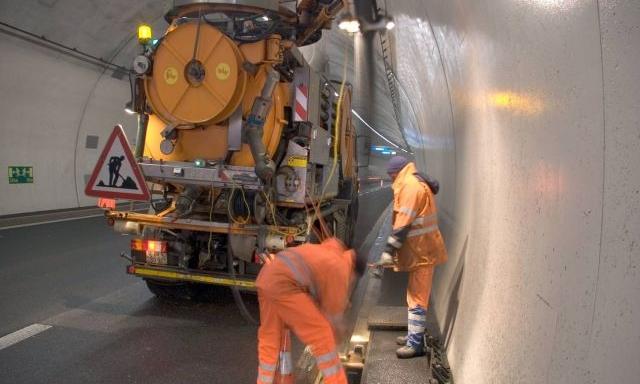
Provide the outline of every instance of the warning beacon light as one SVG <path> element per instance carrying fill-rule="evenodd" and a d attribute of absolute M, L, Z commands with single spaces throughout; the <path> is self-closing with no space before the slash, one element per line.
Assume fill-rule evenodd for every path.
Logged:
<path fill-rule="evenodd" d="M 152 40 L 153 35 L 151 26 L 147 24 L 140 24 L 137 28 L 137 34 L 138 42 L 143 45 L 146 45 L 148 42 Z"/>

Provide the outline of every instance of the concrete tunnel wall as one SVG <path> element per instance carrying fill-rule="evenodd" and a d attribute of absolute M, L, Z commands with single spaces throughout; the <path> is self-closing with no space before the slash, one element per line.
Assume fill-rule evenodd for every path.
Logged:
<path fill-rule="evenodd" d="M 4 173 L 0 180 L 0 192 L 1 196 L 0 215 L 56 209 L 64 209 L 94 204 L 95 200 L 84 196 L 85 174 L 90 174 L 105 141 L 115 124 L 123 123 L 130 138 L 135 134 L 134 120 L 125 115 L 122 108 L 129 97 L 129 82 L 102 75 L 103 71 L 93 65 L 77 60 L 15 37 L 1 34 L 0 43 L 3 58 L 0 62 L 0 90 L 4 99 L 0 106 L 2 140 L 0 147 L 0 166 Z M 9 166 L 33 166 L 34 184 L 9 184 L 8 177 L 4 176 Z M 88 134 L 99 136 L 99 148 L 89 149 L 85 146 Z"/>
<path fill-rule="evenodd" d="M 449 263 L 438 268 L 431 300 L 445 338 L 456 383 L 633 383 L 640 377 L 640 277 L 638 273 L 640 221 L 640 1 L 525 0 L 475 0 L 429 1 L 410 0 L 387 2 L 388 11 L 396 17 L 397 27 L 393 32 L 396 70 L 403 87 L 403 129 L 417 153 L 418 165 L 441 180 L 440 220 L 450 253 Z"/>
<path fill-rule="evenodd" d="M 0 91 L 4 97 L 0 105 L 0 169 L 5 176 L 10 166 L 33 166 L 34 184 L 9 184 L 7 176 L 0 177 L 0 216 L 4 215 L 90 206 L 95 206 L 96 199 L 84 196 L 85 184 L 114 125 L 122 124 L 132 145 L 135 138 L 136 120 L 123 112 L 124 105 L 130 98 L 128 78 L 120 79 L 112 76 L 112 71 L 70 56 L 34 39 L 25 39 L 23 35 L 3 27 L 0 37 Z M 137 24 L 143 21 L 153 24 L 155 31 L 165 30 L 166 24 L 162 18 L 166 7 L 165 1 L 150 0 L 140 1 L 134 5 L 125 0 L 94 3 L 82 0 L 45 1 L 31 0 L 0 2 L 0 20 L 28 31 L 127 67 L 138 50 L 134 35 Z M 98 136 L 97 148 L 87 147 L 87 136 Z"/>

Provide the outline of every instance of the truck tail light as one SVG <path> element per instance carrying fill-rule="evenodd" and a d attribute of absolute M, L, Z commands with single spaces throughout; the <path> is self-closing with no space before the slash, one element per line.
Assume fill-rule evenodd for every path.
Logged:
<path fill-rule="evenodd" d="M 153 252 L 166 253 L 167 251 L 167 241 L 138 239 L 132 239 L 131 242 L 131 249 L 135 251 L 145 251 L 153 253 Z"/>
<path fill-rule="evenodd" d="M 167 241 L 149 239 L 151 240 L 143 239 L 132 239 L 131 244 L 132 255 L 134 259 L 143 262 L 167 265 L 167 255 L 168 245 Z"/>

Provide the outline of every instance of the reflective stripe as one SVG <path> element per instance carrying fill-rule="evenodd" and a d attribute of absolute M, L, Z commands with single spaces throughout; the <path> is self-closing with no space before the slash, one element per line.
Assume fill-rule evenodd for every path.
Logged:
<path fill-rule="evenodd" d="M 265 371 L 274 372 L 276 369 L 276 365 L 274 364 L 259 363 L 259 368 Z"/>
<path fill-rule="evenodd" d="M 397 249 L 399 249 L 402 247 L 402 243 L 394 236 L 389 236 L 387 242 L 388 244 Z"/>
<path fill-rule="evenodd" d="M 408 318 L 409 320 L 422 321 L 426 321 L 426 317 L 425 315 L 421 315 L 410 313 L 409 312 Z"/>
<path fill-rule="evenodd" d="M 312 274 L 310 269 L 306 262 L 304 260 L 301 255 L 293 251 L 290 250 L 286 252 L 288 252 L 296 256 L 297 259 L 304 270 L 308 278 L 308 287 L 312 296 L 317 300 L 321 299 L 319 297 L 312 278 Z"/>
<path fill-rule="evenodd" d="M 408 235 L 408 237 L 414 237 L 432 233 L 437 231 L 438 229 L 438 225 L 431 225 L 431 226 L 423 228 L 411 230 Z"/>
<path fill-rule="evenodd" d="M 411 217 L 411 218 L 415 218 L 417 216 L 417 212 L 407 207 L 400 207 L 399 212 L 403 213 Z"/>
<path fill-rule="evenodd" d="M 326 363 L 339 358 L 336 352 L 332 351 L 330 352 L 316 357 L 316 360 L 318 364 Z"/>
<path fill-rule="evenodd" d="M 333 376 L 337 374 L 341 371 L 342 365 L 340 362 L 337 363 L 327 368 L 321 369 L 321 371 L 324 377 L 329 377 Z"/>
<path fill-rule="evenodd" d="M 269 384 L 273 383 L 274 377 L 262 375 L 259 375 L 259 380 L 263 383 Z"/>
<path fill-rule="evenodd" d="M 292 357 L 290 352 L 280 352 L 280 373 L 283 375 L 289 375 L 291 374 L 293 370 Z"/>
<path fill-rule="evenodd" d="M 295 279 L 298 283 L 300 285 L 309 289 L 311 295 L 317 299 L 316 289 L 311 279 L 310 271 L 308 267 L 302 258 L 296 253 L 289 251 L 286 252 L 296 256 L 301 265 L 305 268 L 306 276 L 306 280 L 303 275 L 294 264 L 291 258 L 290 258 L 283 252 L 278 253 L 277 256 L 279 258 L 286 264 L 293 274 Z"/>
<path fill-rule="evenodd" d="M 437 213 L 435 213 L 430 215 L 418 217 L 414 220 L 412 224 L 415 225 L 424 225 L 426 221 L 427 223 L 430 221 L 437 221 Z"/>

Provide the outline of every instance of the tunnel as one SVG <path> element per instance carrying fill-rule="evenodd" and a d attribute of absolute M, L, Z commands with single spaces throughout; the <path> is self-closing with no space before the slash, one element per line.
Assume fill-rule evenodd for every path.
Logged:
<path fill-rule="evenodd" d="M 398 360 L 390 338 L 403 333 L 395 329 L 367 330 L 367 322 L 384 310 L 401 310 L 406 331 L 406 274 L 385 270 L 382 281 L 366 270 L 354 289 L 342 359 L 352 383 L 636 383 L 640 372 L 640 114 L 640 0 L 540 0 L 168 1 L 4 0 L 0 2 L 0 117 L 0 165 L 9 175 L 0 178 L 0 356 L 0 383 L 98 382 L 103 383 L 254 383 L 258 369 L 257 339 L 258 297 L 238 289 L 255 285 L 244 276 L 258 271 L 258 248 L 279 250 L 286 244 L 311 242 L 324 228 L 322 221 L 297 222 L 295 208 L 328 212 L 335 236 L 343 220 L 354 220 L 344 231 L 360 262 L 375 265 L 393 228 L 395 183 L 387 173 L 390 158 L 401 155 L 438 183 L 437 222 L 449 255 L 446 263 L 436 266 L 427 311 L 427 332 L 434 340 L 427 358 Z M 191 22 L 205 40 L 217 32 L 221 42 L 242 37 L 221 34 L 210 27 L 219 20 L 202 16 L 203 3 L 242 8 L 242 12 L 264 12 L 256 25 L 278 19 L 292 36 L 296 53 L 263 60 L 298 61 L 289 72 L 281 70 L 271 98 L 264 98 L 270 74 L 244 58 L 236 63 L 243 92 L 284 111 L 275 118 L 238 94 L 223 102 L 212 126 L 169 124 L 167 115 L 195 116 L 184 95 L 168 113 L 158 106 L 173 72 L 164 71 L 164 85 L 153 80 L 160 63 L 160 49 Z M 102 208 L 87 189 L 108 190 L 107 180 L 93 169 L 104 162 L 118 131 L 124 147 L 141 148 L 123 169 L 140 167 L 142 180 L 132 175 L 133 190 L 146 184 L 153 197 L 112 199 Z M 188 246 L 196 261 L 176 257 L 176 267 L 168 272 L 135 263 L 135 232 L 147 239 L 154 208 L 156 223 Z M 276 153 L 289 160 L 288 173 L 273 169 L 273 179 L 285 178 L 283 189 L 329 177 L 316 191 L 321 197 L 296 195 L 271 216 L 279 192 L 259 192 L 268 178 L 257 172 L 247 179 L 242 172 Z M 316 125 L 304 121 L 323 118 L 324 109 L 295 110 L 304 81 L 303 101 L 318 99 L 325 88 L 329 125 L 322 161 L 311 143 L 307 179 L 288 182 L 299 167 L 293 150 L 316 138 Z M 236 115 L 243 128 L 235 155 L 213 161 L 204 149 L 187 161 L 189 146 L 197 147 L 208 130 L 220 129 L 208 144 L 231 139 Z M 249 138 L 254 127 L 258 133 L 313 129 L 306 142 L 291 134 L 288 152 L 269 141 L 261 147 Z M 201 182 L 197 188 L 158 189 L 162 183 L 226 166 L 231 182 L 211 170 L 211 187 Z M 309 228 L 296 233 L 284 229 L 260 242 L 263 222 L 276 229 L 279 221 Z M 298 366 L 315 365 L 304 343 L 295 338 L 292 349 Z M 136 74 L 134 58 L 159 52 L 152 66 Z M 196 72 L 184 71 L 198 103 L 204 94 Z M 142 23 L 154 32 L 143 55 L 137 29 Z M 212 222 L 220 196 L 227 201 L 218 216 L 232 221 L 225 227 Z M 256 39 L 228 46 L 249 58 Z M 323 196 L 335 187 L 333 199 L 359 209 L 332 207 Z M 218 64 L 216 86 L 223 87 L 229 73 Z M 250 252 L 235 262 L 215 252 Z M 169 301 L 158 298 L 188 275 Z M 304 41 L 301 36 L 324 14 L 328 15 Z M 206 264 L 221 271 L 214 274 L 193 272 Z M 172 177 L 157 171 L 173 160 Z M 216 197 L 212 180 L 229 189 Z M 152 115 L 148 130 L 139 117 Z M 221 97 L 209 87 L 213 102 Z M 351 143 L 353 160 L 345 160 Z M 363 328 L 368 341 L 358 342 Z M 290 38 L 283 32 L 275 44 Z M 206 236 L 193 234 L 207 226 Z M 199 208 L 205 213 L 186 219 Z M 150 96 L 141 104 L 142 89 Z M 258 205 L 267 207 L 260 217 Z"/>

